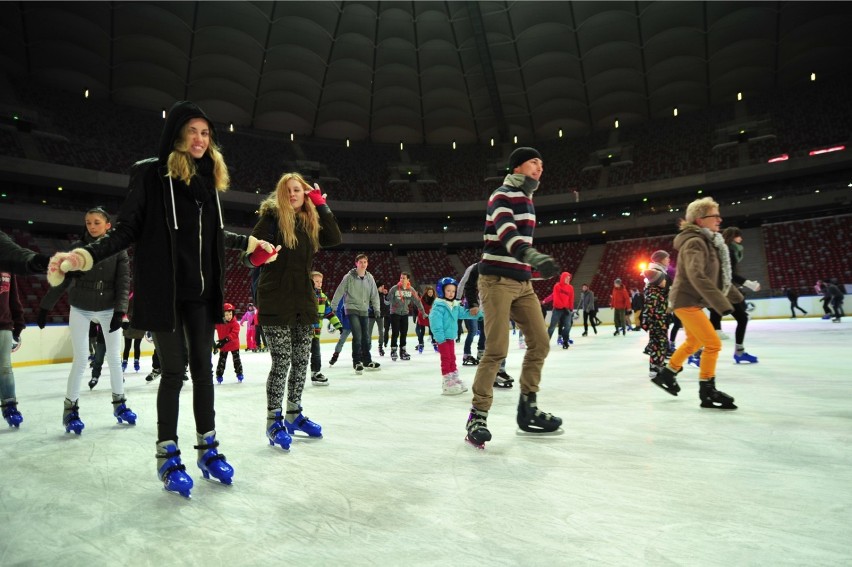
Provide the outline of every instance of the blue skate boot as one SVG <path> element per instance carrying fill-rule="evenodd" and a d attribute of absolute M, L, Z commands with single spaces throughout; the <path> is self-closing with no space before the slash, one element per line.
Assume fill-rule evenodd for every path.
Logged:
<path fill-rule="evenodd" d="M 121 362 L 122 373 L 123 372 L 125 372 L 128 364 L 128 360 L 127 359 L 123 359 Z"/>
<path fill-rule="evenodd" d="M 241 383 L 243 382 L 244 376 L 242 374 L 238 374 L 237 377 L 238 382 Z"/>
<path fill-rule="evenodd" d="M 293 409 L 288 409 L 286 418 L 284 422 L 288 432 L 292 435 L 298 430 L 306 433 L 309 437 L 322 438 L 322 427 L 301 414 L 302 410 L 301 406 L 295 406 L 288 402 L 288 407 Z"/>
<path fill-rule="evenodd" d="M 181 463 L 180 452 L 175 441 L 168 440 L 157 443 L 157 453 L 156 453 L 158 473 L 158 478 L 163 482 L 165 491 L 177 493 L 186 498 L 191 498 L 190 492 L 193 487 L 193 480 L 186 472 L 185 466 Z"/>
<path fill-rule="evenodd" d="M 418 344 L 416 348 L 416 349 L 420 355 L 421 354 L 423 353 L 424 345 L 422 344 Z"/>
<path fill-rule="evenodd" d="M 215 377 L 218 384 L 222 384 L 223 380 L 223 376 L 217 374 L 216 377 Z"/>
<path fill-rule="evenodd" d="M 216 438 L 216 432 L 215 430 L 202 434 L 197 434 L 198 445 L 193 447 L 198 450 L 198 458 L 197 463 L 202 472 L 204 478 L 209 480 L 211 476 L 222 483 L 227 485 L 231 485 L 234 471 L 231 465 L 225 461 L 226 458 L 224 454 L 220 454 L 217 450 L 219 444 Z"/>
<path fill-rule="evenodd" d="M 281 410 L 270 410 L 267 414 L 267 437 L 271 446 L 279 445 L 283 450 L 288 451 L 292 441 L 292 439 L 282 419 Z"/>
<path fill-rule="evenodd" d="M 80 435 L 85 426 L 79 416 L 79 407 L 77 401 L 78 400 L 72 401 L 66 398 L 64 401 L 64 406 L 63 423 L 65 427 L 66 433 L 74 432 L 75 434 Z"/>
<path fill-rule="evenodd" d="M 124 395 L 112 394 L 114 410 L 113 414 L 117 419 L 119 424 L 126 422 L 130 425 L 135 425 L 136 423 L 137 415 L 126 406 L 126 399 Z"/>
<path fill-rule="evenodd" d="M 734 359 L 737 364 L 743 363 L 756 364 L 758 363 L 758 357 L 751 355 L 743 350 L 738 349 L 734 355 Z"/>
<path fill-rule="evenodd" d="M 700 367 L 700 363 L 702 351 L 700 350 L 694 353 L 688 357 L 687 365 L 692 365 L 696 367 Z"/>
<path fill-rule="evenodd" d="M 23 420 L 21 413 L 17 409 L 17 403 L 15 398 L 9 398 L 2 401 L 2 415 L 10 427 L 20 428 L 19 427 Z"/>
<path fill-rule="evenodd" d="M 141 371 L 140 370 L 140 364 L 138 359 L 135 359 L 134 362 L 134 370 L 137 372 Z"/>

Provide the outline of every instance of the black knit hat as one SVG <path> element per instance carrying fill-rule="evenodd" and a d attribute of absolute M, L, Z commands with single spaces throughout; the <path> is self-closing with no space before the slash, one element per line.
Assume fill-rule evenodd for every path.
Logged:
<path fill-rule="evenodd" d="M 511 171 L 525 162 L 532 159 L 541 159 L 541 154 L 536 149 L 529 147 L 517 147 L 510 155 L 508 163 L 508 169 Z"/>

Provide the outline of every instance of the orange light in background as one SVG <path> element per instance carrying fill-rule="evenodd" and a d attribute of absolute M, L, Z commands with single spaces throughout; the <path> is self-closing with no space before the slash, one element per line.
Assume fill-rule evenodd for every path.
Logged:
<path fill-rule="evenodd" d="M 638 264 L 639 269 L 640 273 L 645 271 L 647 268 L 647 263 L 643 262 Z"/>

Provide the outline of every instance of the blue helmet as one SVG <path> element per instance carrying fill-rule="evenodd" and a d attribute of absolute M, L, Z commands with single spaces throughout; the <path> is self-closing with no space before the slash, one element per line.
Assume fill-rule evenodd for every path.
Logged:
<path fill-rule="evenodd" d="M 451 277 L 444 277 L 437 282 L 436 289 L 436 294 L 438 298 L 445 299 L 444 294 L 444 287 L 447 285 L 452 285 L 458 288 L 458 281 Z"/>

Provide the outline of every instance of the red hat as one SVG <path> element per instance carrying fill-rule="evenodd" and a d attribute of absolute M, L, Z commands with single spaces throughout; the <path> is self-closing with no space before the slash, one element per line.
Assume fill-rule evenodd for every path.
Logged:
<path fill-rule="evenodd" d="M 224 303 L 224 311 L 234 311 L 234 307 L 232 304 L 228 303 Z"/>

